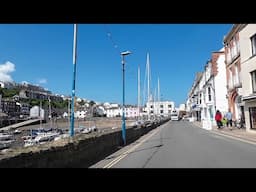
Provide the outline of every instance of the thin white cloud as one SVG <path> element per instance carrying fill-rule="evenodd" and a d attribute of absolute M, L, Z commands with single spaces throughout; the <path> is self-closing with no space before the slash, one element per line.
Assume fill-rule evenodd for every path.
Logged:
<path fill-rule="evenodd" d="M 0 81 L 7 82 L 13 82 L 13 80 L 10 74 L 11 72 L 15 71 L 15 65 L 12 63 L 8 61 L 3 64 L 0 64 Z"/>
<path fill-rule="evenodd" d="M 47 79 L 43 78 L 41 79 L 39 79 L 38 82 L 40 84 L 46 84 L 47 83 Z"/>

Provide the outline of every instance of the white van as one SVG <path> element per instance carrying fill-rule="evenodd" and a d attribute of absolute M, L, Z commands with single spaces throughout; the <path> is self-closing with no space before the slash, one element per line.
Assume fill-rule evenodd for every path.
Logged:
<path fill-rule="evenodd" d="M 177 113 L 172 113 L 171 116 L 171 120 L 174 121 L 178 121 L 179 119 L 179 117 Z"/>

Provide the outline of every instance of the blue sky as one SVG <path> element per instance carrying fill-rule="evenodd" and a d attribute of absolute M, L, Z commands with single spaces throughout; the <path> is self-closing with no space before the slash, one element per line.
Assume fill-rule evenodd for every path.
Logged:
<path fill-rule="evenodd" d="M 152 92 L 157 86 L 157 79 L 159 76 L 162 99 L 174 101 L 177 107 L 180 103 L 185 103 L 189 89 L 191 88 L 196 72 L 201 71 L 206 62 L 211 56 L 211 51 L 216 51 L 222 48 L 222 41 L 224 36 L 231 28 L 233 24 L 78 24 L 77 53 L 76 96 L 100 102 L 111 102 L 122 103 L 122 71 L 121 58 L 118 51 L 130 50 L 132 54 L 126 57 L 126 104 L 137 104 L 137 71 L 139 64 L 141 69 L 141 92 L 143 92 L 144 79 L 146 63 L 146 54 L 150 53 L 150 58 L 151 74 L 152 78 L 151 82 Z M 67 95 L 71 95 L 72 85 L 72 75 L 73 66 L 72 61 L 73 39 L 73 24 L 0 24 L 0 80 L 11 79 L 16 82 L 26 81 L 32 84 L 37 84 L 55 93 Z"/>

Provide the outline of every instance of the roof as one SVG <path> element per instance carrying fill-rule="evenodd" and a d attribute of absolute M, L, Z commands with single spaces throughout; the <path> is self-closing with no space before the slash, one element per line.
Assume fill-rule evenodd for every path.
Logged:
<path fill-rule="evenodd" d="M 226 44 L 232 39 L 234 35 L 243 29 L 247 24 L 233 24 L 231 30 L 227 33 L 228 34 L 224 36 L 223 43 Z"/>
<path fill-rule="evenodd" d="M 200 80 L 203 74 L 202 72 L 197 72 L 195 80 L 196 83 Z"/>

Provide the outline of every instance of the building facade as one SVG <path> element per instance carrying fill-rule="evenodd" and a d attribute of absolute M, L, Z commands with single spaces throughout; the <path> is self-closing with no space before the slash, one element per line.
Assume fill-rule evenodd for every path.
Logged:
<path fill-rule="evenodd" d="M 232 28 L 229 32 L 224 38 L 225 54 L 226 71 L 227 81 L 227 91 L 228 105 L 230 110 L 231 110 L 233 117 L 232 117 L 234 121 L 236 121 L 240 118 L 240 114 L 244 114 L 244 103 L 242 100 L 242 91 L 241 72 L 241 68 L 240 47 L 240 40 L 239 33 L 244 26 L 243 24 L 234 24 Z"/>
<path fill-rule="evenodd" d="M 228 111 L 228 104 L 227 91 L 226 70 L 225 57 L 224 48 L 220 50 L 220 51 L 212 53 L 212 61 L 211 61 L 213 65 L 212 67 L 214 77 L 213 82 L 214 91 L 215 97 L 215 109 L 220 111 L 223 115 L 224 114 Z"/>
<path fill-rule="evenodd" d="M 125 106 L 125 117 L 128 118 L 134 118 L 138 117 L 139 113 L 139 109 L 136 107 L 127 106 L 126 108 Z M 110 108 L 106 110 L 106 116 L 109 117 L 122 117 L 122 108 L 120 107 L 112 107 L 114 108 Z"/>
<path fill-rule="evenodd" d="M 201 105 L 201 115 L 205 122 L 202 123 L 206 124 L 207 121 L 207 125 L 210 129 L 212 125 L 216 125 L 215 116 L 216 111 L 219 110 L 224 116 L 228 110 L 228 104 L 226 96 L 227 95 L 226 82 L 225 58 L 224 52 L 224 48 L 223 48 L 218 51 L 216 51 L 212 52 L 211 59 L 209 60 L 205 66 L 204 70 L 203 75 L 199 84 L 200 94 L 199 98 L 199 102 Z"/>
<path fill-rule="evenodd" d="M 241 70 L 242 92 L 242 96 L 243 94 L 242 100 L 244 103 L 244 117 L 243 114 L 239 114 L 240 116 L 240 121 L 246 120 L 245 121 L 246 131 L 256 131 L 256 24 L 248 24 L 243 27 L 239 33 L 240 38 L 241 62 Z"/>
<path fill-rule="evenodd" d="M 20 112 L 20 107 L 21 106 L 17 105 L 17 102 L 11 99 L 1 98 L 0 100 L 1 100 L 0 104 L 1 104 L 0 108 L 0 112 L 2 112 L 8 114 L 8 116 L 15 117 L 19 116 Z"/>
<path fill-rule="evenodd" d="M 210 61 L 208 61 L 205 66 L 204 69 L 201 80 L 200 79 L 199 86 L 199 102 L 201 110 L 201 117 L 204 124 L 206 120 L 207 121 L 213 122 L 214 118 L 215 108 L 215 100 L 214 89 L 213 85 L 214 77 L 212 71 L 212 62 Z"/>
<path fill-rule="evenodd" d="M 173 112 L 171 111 L 175 110 L 175 106 L 174 102 L 170 101 L 151 101 L 146 103 L 145 111 L 150 117 L 153 116 L 168 116 Z"/>
<path fill-rule="evenodd" d="M 187 110 L 190 110 L 190 116 L 192 120 L 201 121 L 204 128 L 211 129 L 212 125 L 216 125 L 215 118 L 216 109 L 220 111 L 224 114 L 227 112 L 228 108 L 226 83 L 226 71 L 225 60 L 224 47 L 218 51 L 212 52 L 210 60 L 207 61 L 204 67 L 204 71 L 196 74 L 196 77 L 192 87 L 189 93 L 187 101 Z"/>
<path fill-rule="evenodd" d="M 203 73 L 199 72 L 196 75 L 196 76 L 191 89 L 188 95 L 187 104 L 187 110 L 189 110 L 189 116 L 191 117 L 191 121 L 201 121 L 201 105 L 202 101 L 200 101 L 200 98 L 202 98 L 202 95 L 200 95 L 199 86 L 199 82 L 200 82 L 203 75 Z"/>
<path fill-rule="evenodd" d="M 29 83 L 24 83 L 22 84 L 17 84 L 16 87 L 20 90 L 19 92 L 19 96 L 20 98 L 24 98 L 37 99 L 46 100 L 50 99 L 52 101 L 63 101 L 63 97 L 61 95 L 53 94 L 52 95 L 51 91 L 46 90 L 42 87 L 34 85 L 28 84 Z"/>

